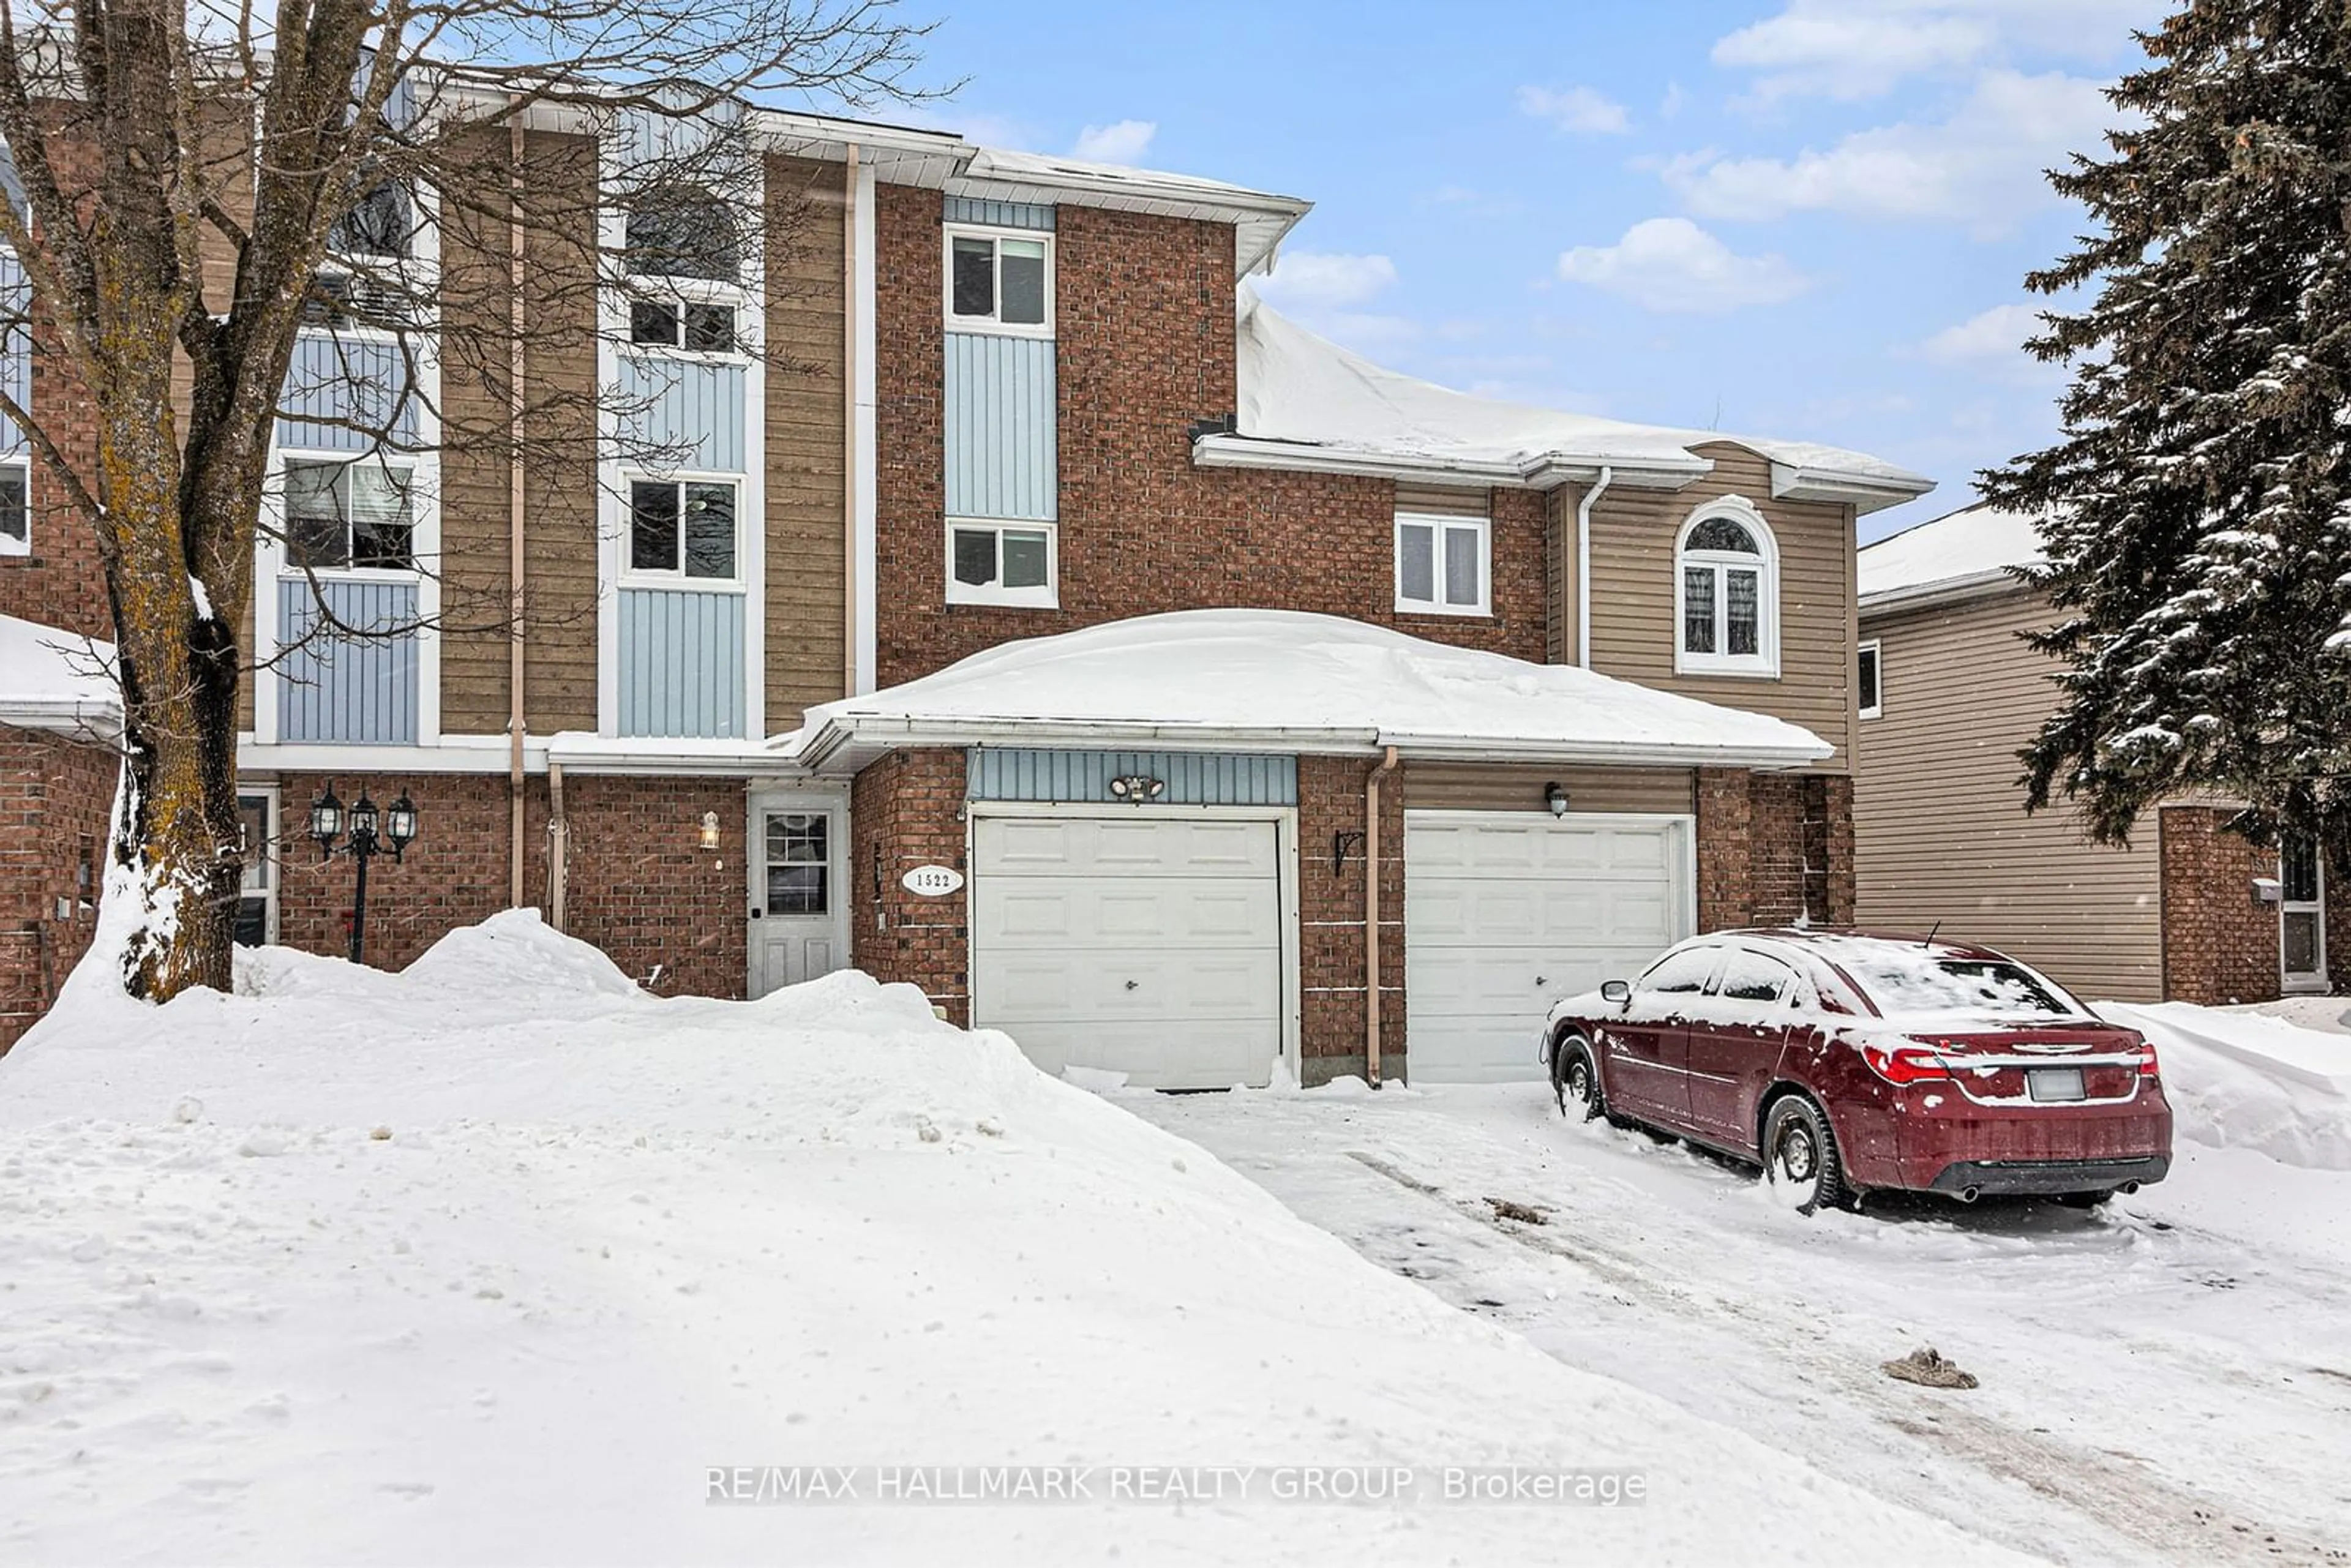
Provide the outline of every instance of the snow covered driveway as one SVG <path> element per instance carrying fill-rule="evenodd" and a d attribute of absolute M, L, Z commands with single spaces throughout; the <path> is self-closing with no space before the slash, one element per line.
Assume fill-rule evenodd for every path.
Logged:
<path fill-rule="evenodd" d="M 1970 1208 L 1925 1202 L 1803 1218 L 1772 1206 L 1750 1172 L 1641 1134 L 1562 1119 L 1541 1086 L 1368 1091 L 1119 1097 L 1122 1103 L 1210 1149 L 1310 1220 L 1458 1307 L 1519 1331 L 1564 1363 L 1625 1380 L 1879 1492 L 2032 1551 L 2075 1562 L 2346 1562 L 2351 1545 L 2351 1173 L 2283 1166 L 2252 1152 L 2182 1143 L 2173 1179 L 2094 1216 L 2043 1205 Z M 1879 1364 L 1929 1343 L 1982 1380 L 1974 1392 L 1938 1392 L 1886 1378 Z M 1489 1198 L 1546 1210 L 1541 1227 L 1498 1218 Z"/>

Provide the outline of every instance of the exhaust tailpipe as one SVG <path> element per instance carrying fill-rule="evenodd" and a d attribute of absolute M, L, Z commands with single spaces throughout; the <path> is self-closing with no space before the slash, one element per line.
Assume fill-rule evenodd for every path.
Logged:
<path fill-rule="evenodd" d="M 1980 1188 L 1976 1186 L 1970 1185 L 1960 1189 L 1957 1196 L 1959 1201 L 1965 1204 L 1974 1204 L 1980 1197 Z"/>
<path fill-rule="evenodd" d="M 2141 1183 L 2136 1180 L 2126 1182 L 2119 1189 L 2124 1196 L 2129 1196 L 2137 1194 L 2141 1188 Z"/>

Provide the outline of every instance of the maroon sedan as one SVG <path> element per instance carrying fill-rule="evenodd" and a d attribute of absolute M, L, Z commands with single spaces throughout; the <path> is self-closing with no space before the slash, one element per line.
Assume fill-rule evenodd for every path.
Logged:
<path fill-rule="evenodd" d="M 2004 955 L 1978 946 L 1843 932 L 1777 930 L 1716 933 L 1672 947 L 1633 983 L 1617 980 L 1552 1008 L 1541 1045 L 1562 1110 L 1649 1125 L 1763 1166 L 1771 1183 L 1800 1211 L 1852 1202 L 1871 1189 L 1931 1190 L 1968 1202 L 1988 1194 L 2038 1194 L 2084 1207 L 2163 1178 L 2170 1163 L 2172 1124 L 2154 1050 L 2137 1032 L 2103 1021 L 2052 981 Z"/>

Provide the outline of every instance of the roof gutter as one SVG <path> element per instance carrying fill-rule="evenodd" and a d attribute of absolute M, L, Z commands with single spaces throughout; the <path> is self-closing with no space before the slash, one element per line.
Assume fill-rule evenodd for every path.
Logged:
<path fill-rule="evenodd" d="M 1571 483 L 1593 484 L 1604 470 L 1624 483 L 1646 488 L 1678 489 L 1714 471 L 1711 460 L 1693 457 L 1685 462 L 1655 459 L 1629 462 L 1615 456 L 1548 453 L 1522 460 L 1472 460 L 1368 452 L 1312 443 L 1240 434 L 1213 434 L 1193 443 L 1194 465 L 1206 468 L 1269 469 L 1384 477 L 1473 488 L 1501 487 L 1549 489 Z"/>
<path fill-rule="evenodd" d="M 0 699 L 0 726 L 107 739 L 118 738 L 123 727 L 120 705 L 106 701 L 94 702 L 72 697 L 47 698 L 23 697 Z"/>
<path fill-rule="evenodd" d="M 1917 475 L 1858 475 L 1848 472 L 1784 464 L 1774 459 L 1770 466 L 1772 498 L 1800 501 L 1852 504 L 1861 516 L 1918 498 L 1938 487 L 1933 480 Z"/>
<path fill-rule="evenodd" d="M 1807 732 L 1789 744 L 1710 745 L 1606 741 L 1552 742 L 1509 737 L 1424 736 L 1364 727 L 1240 727 L 1121 721 L 993 718 L 968 721 L 877 716 L 825 717 L 789 754 L 768 753 L 768 771 L 791 767 L 817 773 L 847 749 L 864 745 L 887 749 L 998 744 L 1029 747 L 1060 744 L 1140 746 L 1161 745 L 1263 754 L 1364 755 L 1393 747 L 1405 756 L 1432 758 L 1659 767 L 1722 767 L 1778 770 L 1807 767 L 1834 756 L 1834 748 Z M 695 762 L 687 758 L 672 770 L 690 770 Z"/>
<path fill-rule="evenodd" d="M 1944 602 L 1988 597 L 2011 590 L 2026 590 L 2032 586 L 2004 567 L 1919 584 L 1913 584 L 1861 595 L 1858 601 L 1858 612 L 1865 615 Z"/>

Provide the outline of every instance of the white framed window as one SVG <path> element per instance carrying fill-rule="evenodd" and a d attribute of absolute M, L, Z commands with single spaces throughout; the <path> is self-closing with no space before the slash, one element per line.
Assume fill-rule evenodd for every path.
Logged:
<path fill-rule="evenodd" d="M 697 355 L 736 353 L 737 350 L 737 307 L 731 301 L 640 296 L 629 300 L 629 329 L 631 345 L 673 349 Z"/>
<path fill-rule="evenodd" d="M 637 191 L 628 201 L 622 222 L 623 262 L 627 271 L 639 277 L 739 284 L 742 277 L 746 225 L 736 204 L 719 193 L 692 183 L 659 184 Z"/>
<path fill-rule="evenodd" d="M 1055 330 L 1052 235 L 1039 231 L 998 231 L 948 224 L 945 235 L 945 305 L 946 324 L 953 329 L 1050 338 Z"/>
<path fill-rule="evenodd" d="M 275 785 L 239 785 L 238 810 L 244 863 L 234 938 L 239 946 L 255 946 L 275 943 L 277 938 L 278 853 L 277 843 L 278 789 Z"/>
<path fill-rule="evenodd" d="M 29 461 L 25 459 L 0 460 L 0 555 L 27 556 L 31 553 L 29 488 Z"/>
<path fill-rule="evenodd" d="M 1682 525 L 1676 549 L 1676 672 L 1774 677 L 1779 674 L 1778 567 L 1776 541 L 1760 512 L 1746 500 L 1732 496 L 1703 506 Z"/>
<path fill-rule="evenodd" d="M 1395 522 L 1395 609 L 1400 612 L 1467 616 L 1490 615 L 1490 536 L 1489 520 L 1475 517 L 1399 512 Z"/>
<path fill-rule="evenodd" d="M 2280 849 L 2280 963 L 2282 988 L 2288 992 L 2323 991 L 2327 988 L 2325 875 L 2320 844 L 2312 838 L 2297 835 L 2286 837 Z"/>
<path fill-rule="evenodd" d="M 964 519 L 949 519 L 947 526 L 947 602 L 1043 608 L 1058 608 L 1058 527 L 1050 523 Z"/>
<path fill-rule="evenodd" d="M 628 480 L 630 524 L 625 548 L 625 571 L 631 576 L 732 582 L 739 578 L 738 482 L 733 478 L 707 477 L 652 478 L 640 476 Z"/>
<path fill-rule="evenodd" d="M 1860 718 L 1878 718 L 1883 713 L 1883 693 L 1882 644 L 1877 639 L 1860 642 L 1857 652 L 1856 689 Z"/>
<path fill-rule="evenodd" d="M 283 464 L 284 553 L 287 566 L 311 570 L 411 572 L 416 569 L 413 467 L 378 455 L 360 458 L 287 458 Z"/>

